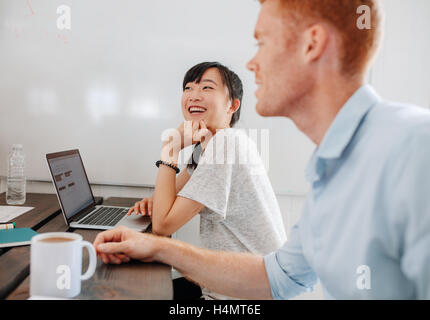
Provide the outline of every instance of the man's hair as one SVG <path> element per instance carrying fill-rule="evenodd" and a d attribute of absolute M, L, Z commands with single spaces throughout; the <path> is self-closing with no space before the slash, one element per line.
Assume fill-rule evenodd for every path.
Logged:
<path fill-rule="evenodd" d="M 342 42 L 340 50 L 341 70 L 344 74 L 352 76 L 364 71 L 369 65 L 376 53 L 378 48 L 382 32 L 382 17 L 379 0 L 277 0 L 282 11 L 294 24 L 294 28 L 303 29 L 320 20 L 328 23 L 334 27 L 340 34 Z M 370 29 L 360 29 L 357 25 L 357 21 L 362 13 L 357 13 L 357 9 L 365 4 L 370 10 Z M 267 0 L 259 0 L 262 5 Z"/>

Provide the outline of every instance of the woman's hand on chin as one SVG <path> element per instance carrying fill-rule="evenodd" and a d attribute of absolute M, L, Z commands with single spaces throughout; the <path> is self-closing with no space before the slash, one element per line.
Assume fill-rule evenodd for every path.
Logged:
<path fill-rule="evenodd" d="M 199 143 L 204 143 L 210 140 L 212 134 L 210 130 L 206 127 L 206 123 L 202 120 L 198 121 L 194 120 L 195 121 L 184 121 L 178 128 L 178 130 L 182 139 L 181 148 L 182 149 L 194 144 Z"/>
<path fill-rule="evenodd" d="M 205 122 L 202 120 L 199 121 L 185 121 L 175 130 L 170 131 L 167 137 L 163 143 L 161 156 L 161 160 L 166 161 L 170 163 L 177 164 L 178 157 L 181 150 L 189 146 L 201 142 L 203 149 L 207 143 L 212 137 L 212 133 L 206 126 Z"/>
<path fill-rule="evenodd" d="M 195 143 L 200 142 L 204 150 L 209 141 L 212 137 L 212 132 L 206 127 L 206 123 L 202 120 L 199 121 L 199 126 L 198 130 L 194 132 L 193 137 L 193 141 L 195 141 Z"/>

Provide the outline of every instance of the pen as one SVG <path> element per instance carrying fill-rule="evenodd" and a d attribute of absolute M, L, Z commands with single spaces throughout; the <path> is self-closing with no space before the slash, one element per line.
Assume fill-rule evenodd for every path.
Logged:
<path fill-rule="evenodd" d="M 5 229 L 14 229 L 15 227 L 15 222 L 8 224 L 0 224 L 0 230 Z"/>

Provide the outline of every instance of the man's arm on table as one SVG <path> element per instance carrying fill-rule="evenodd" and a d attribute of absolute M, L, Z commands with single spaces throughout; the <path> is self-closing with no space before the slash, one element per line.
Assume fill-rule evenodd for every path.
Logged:
<path fill-rule="evenodd" d="M 247 253 L 237 253 L 221 251 L 216 251 L 199 248 L 177 240 L 165 239 L 169 240 L 169 244 L 162 247 L 156 256 L 155 260 L 174 266 L 184 276 L 211 290 L 228 296 L 246 299 L 272 299 L 270 285 L 264 263 L 263 257 Z"/>
<path fill-rule="evenodd" d="M 177 240 L 137 232 L 124 227 L 120 227 L 99 234 L 93 244 L 105 263 L 116 263 L 127 262 L 129 258 L 145 261 L 158 261 L 173 266 L 186 277 L 213 291 L 230 296 L 247 299 L 272 299 L 270 286 L 264 263 L 263 257 L 250 254 L 215 251 L 199 248 Z M 117 256 L 125 256 L 124 260 L 120 260 Z"/>
<path fill-rule="evenodd" d="M 246 299 L 288 299 L 312 289 L 317 281 L 317 276 L 309 264 L 302 250 L 298 223 L 292 228 L 289 241 L 285 243 L 283 247 L 263 257 L 246 253 L 239 253 L 216 251 L 199 248 L 177 240 L 145 233 L 140 233 L 124 227 L 120 227 L 100 233 L 94 242 L 97 253 L 103 259 L 104 263 L 112 263 L 119 264 L 134 259 L 147 262 L 156 261 L 170 265 L 177 269 L 186 277 L 215 292 L 229 296 Z"/>

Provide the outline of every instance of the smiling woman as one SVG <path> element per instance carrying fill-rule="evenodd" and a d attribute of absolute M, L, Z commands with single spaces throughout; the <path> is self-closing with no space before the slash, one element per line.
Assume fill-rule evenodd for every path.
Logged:
<path fill-rule="evenodd" d="M 175 232 L 196 215 L 200 214 L 200 237 L 202 245 L 209 249 L 255 253 L 263 255 L 278 249 L 286 240 L 286 236 L 279 207 L 273 190 L 255 144 L 244 132 L 231 128 L 239 119 L 243 92 L 241 80 L 234 72 L 217 62 L 205 62 L 192 67 L 186 74 L 183 81 L 182 110 L 185 121 L 176 129 L 181 142 L 176 142 L 177 148 L 172 148 L 173 155 L 162 153 L 154 194 L 152 199 L 148 198 L 136 203 L 130 212 L 152 216 L 152 231 L 157 234 L 167 236 Z M 229 298 L 194 285 L 182 278 L 174 281 L 174 299 L 205 297 L 209 299 L 222 299 Z M 191 164 L 176 177 L 175 173 L 179 150 L 195 143 Z M 231 162 L 229 156 L 233 152 L 235 161 Z M 247 159 L 246 164 L 237 159 Z M 212 161 L 214 158 L 221 161 Z"/>
<path fill-rule="evenodd" d="M 241 81 L 237 74 L 221 64 L 217 62 L 203 62 L 191 68 L 186 74 L 183 81 L 183 91 L 182 102 L 184 117 L 187 120 L 194 120 L 193 116 L 198 115 L 198 119 L 205 119 L 206 124 L 210 130 L 214 133 L 214 128 L 224 128 L 228 120 L 228 126 L 232 127 L 236 124 L 240 117 L 241 104 L 243 95 L 243 89 Z M 233 103 L 232 108 L 228 109 L 228 102 L 230 99 Z M 208 104 L 212 105 L 207 114 L 202 114 L 208 110 Z M 214 108 L 218 105 L 224 105 L 224 108 Z M 204 106 L 201 102 L 201 99 L 206 99 Z"/>
<path fill-rule="evenodd" d="M 182 109 L 185 120 L 194 120 L 198 121 L 203 120 L 213 135 L 216 134 L 216 130 L 232 127 L 239 121 L 243 94 L 242 82 L 237 74 L 218 62 L 203 62 L 192 67 L 186 74 L 183 81 Z M 187 167 L 195 169 L 196 163 L 193 156 Z M 195 145 L 198 149 L 199 144 Z M 197 153 L 193 152 L 193 155 Z"/>

